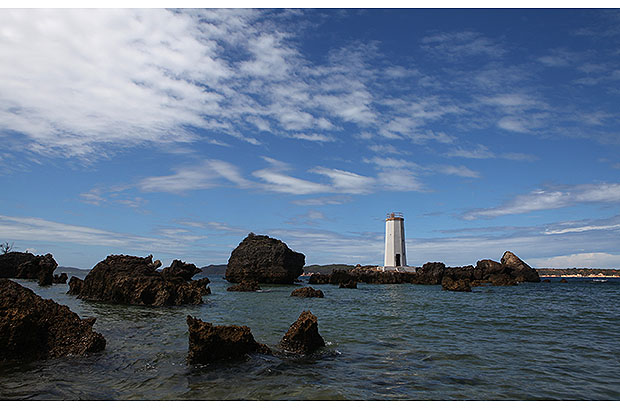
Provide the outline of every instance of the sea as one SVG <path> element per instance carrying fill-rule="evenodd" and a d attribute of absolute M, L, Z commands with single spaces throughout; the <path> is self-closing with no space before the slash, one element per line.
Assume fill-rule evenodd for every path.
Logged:
<path fill-rule="evenodd" d="M 620 279 L 569 278 L 567 284 L 553 278 L 551 283 L 527 283 L 512 287 L 479 287 L 468 293 L 442 291 L 441 286 L 401 284 L 397 285 L 358 284 L 358 289 L 341 289 L 332 285 L 312 285 L 324 292 L 325 298 L 300 299 L 289 296 L 298 285 L 262 285 L 262 292 L 226 292 L 227 282 L 220 277 L 210 277 L 212 294 L 204 297 L 204 305 L 156 308 L 83 301 L 67 294 L 67 284 L 41 288 L 34 281 L 15 280 L 45 298 L 50 298 L 84 317 L 97 317 L 94 328 L 108 340 L 104 351 L 84 357 L 66 357 L 22 364 L 15 363 L 0 365 L 0 398 L 6 400 L 620 400 Z M 255 354 L 240 362 L 190 366 L 186 361 L 188 346 L 187 314 L 217 325 L 249 325 L 256 340 L 275 348 L 285 332 L 304 309 L 318 316 L 319 331 L 327 346 L 309 357 Z"/>

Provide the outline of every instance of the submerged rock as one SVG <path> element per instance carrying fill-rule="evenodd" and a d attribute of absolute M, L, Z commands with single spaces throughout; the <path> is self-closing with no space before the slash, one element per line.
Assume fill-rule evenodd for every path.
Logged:
<path fill-rule="evenodd" d="M 34 360 L 59 357 L 69 355 L 81 355 L 105 349 L 106 341 L 102 335 L 91 330 L 96 319 L 82 319 L 67 307 L 50 300 L 42 298 L 30 290 L 12 281 L 5 279 L 0 279 L 0 361 L 13 360 Z"/>
<path fill-rule="evenodd" d="M 46 286 L 51 285 L 53 281 L 53 273 L 58 265 L 51 254 L 41 255 L 34 255 L 29 253 L 15 252 L 10 252 L 0 255 L 0 278 L 36 279 L 40 286 Z"/>
<path fill-rule="evenodd" d="M 563 277 L 560 281 L 560 283 L 568 283 L 568 281 L 564 278 Z"/>
<path fill-rule="evenodd" d="M 315 297 L 320 298 L 324 298 L 324 293 L 320 290 L 315 289 L 311 287 L 304 287 L 297 289 L 293 290 L 290 296 L 295 297 L 310 298 Z"/>
<path fill-rule="evenodd" d="M 313 315 L 310 311 L 303 311 L 298 318 L 290 327 L 280 342 L 280 347 L 287 351 L 302 354 L 309 354 L 326 345 L 318 330 L 318 324 L 317 317 Z"/>
<path fill-rule="evenodd" d="M 190 364 L 206 364 L 219 361 L 234 360 L 238 360 L 244 358 L 247 354 L 256 353 L 271 354 L 271 350 L 265 345 L 256 342 L 249 327 L 245 326 L 216 326 L 188 315 L 187 322 L 189 329 L 189 349 L 187 359 Z"/>
<path fill-rule="evenodd" d="M 450 277 L 446 276 L 443 279 L 441 283 L 443 289 L 450 291 L 471 292 L 471 285 L 469 279 L 462 279 L 454 280 Z"/>
<path fill-rule="evenodd" d="M 257 235 L 250 233 L 232 252 L 227 265 L 225 278 L 230 282 L 238 283 L 244 280 L 252 280 L 262 283 L 292 284 L 297 277 L 302 274 L 305 261 L 305 255 L 291 250 L 284 242 L 264 235 Z"/>
<path fill-rule="evenodd" d="M 262 289 L 260 287 L 257 281 L 246 281 L 245 280 L 240 283 L 229 287 L 228 286 L 227 291 L 238 292 L 252 292 L 257 291 Z"/>
<path fill-rule="evenodd" d="M 210 289 L 206 286 L 210 279 L 191 280 L 190 278 L 201 270 L 194 265 L 175 260 L 168 268 L 159 273 L 156 269 L 161 265 L 161 261 L 152 262 L 152 255 L 144 258 L 140 257 L 123 255 L 110 255 L 105 260 L 98 263 L 89 273 L 83 281 L 73 276 L 69 283 L 69 294 L 75 295 L 84 300 L 101 301 L 123 304 L 155 306 L 164 306 L 202 303 L 202 296 L 210 294 Z"/>

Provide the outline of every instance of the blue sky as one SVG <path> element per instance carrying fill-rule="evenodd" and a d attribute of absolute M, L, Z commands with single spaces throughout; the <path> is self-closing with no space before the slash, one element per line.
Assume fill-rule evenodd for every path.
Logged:
<path fill-rule="evenodd" d="M 226 263 L 231 251 L 251 231 L 276 237 L 306 255 L 306 263 L 382 264 L 384 215 L 395 210 L 404 212 L 409 265 L 441 260 L 451 265 L 471 264 L 482 258 L 498 259 L 508 249 L 537 267 L 620 267 L 620 13 L 616 10 L 137 10 L 5 10 L 0 10 L 0 172 L 3 181 L 0 199 L 0 240 L 14 242 L 17 249 L 53 254 L 61 265 L 88 268 L 112 253 L 152 255 L 166 263 L 178 258 L 200 265 Z"/>

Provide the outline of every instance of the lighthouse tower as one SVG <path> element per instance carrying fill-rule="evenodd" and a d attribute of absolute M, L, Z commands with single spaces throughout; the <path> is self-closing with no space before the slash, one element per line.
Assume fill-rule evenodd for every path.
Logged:
<path fill-rule="evenodd" d="M 386 221 L 385 246 L 385 252 L 384 267 L 392 267 L 407 266 L 405 246 L 404 219 L 403 214 L 399 212 L 392 212 L 387 214 Z"/>

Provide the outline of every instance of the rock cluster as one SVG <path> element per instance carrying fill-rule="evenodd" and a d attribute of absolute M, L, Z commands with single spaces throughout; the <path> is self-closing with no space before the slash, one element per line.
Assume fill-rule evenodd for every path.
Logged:
<path fill-rule="evenodd" d="M 189 349 L 187 358 L 189 363 L 194 364 L 206 364 L 219 361 L 228 360 L 238 360 L 250 353 L 257 353 L 271 354 L 271 349 L 265 345 L 256 342 L 249 327 L 245 326 L 215 326 L 210 323 L 207 323 L 191 316 L 187 316 L 187 322 L 189 329 Z"/>
<path fill-rule="evenodd" d="M 106 341 L 102 335 L 91 330 L 96 319 L 81 319 L 67 307 L 50 300 L 43 299 L 30 290 L 8 279 L 0 279 L 0 361 L 13 360 L 31 360 L 51 358 L 69 355 L 80 355 L 105 349 Z"/>
<path fill-rule="evenodd" d="M 189 346 L 187 359 L 190 364 L 207 364 L 220 361 L 230 361 L 242 359 L 252 353 L 273 354 L 272 350 L 267 346 L 256 341 L 253 336 L 249 327 L 245 326 L 217 326 L 187 315 L 187 322 L 189 330 Z M 304 311 L 290 327 L 279 343 L 279 347 L 288 353 L 309 354 L 324 346 L 325 342 L 318 332 L 318 320 L 310 311 Z"/>
<path fill-rule="evenodd" d="M 156 270 L 162 265 L 160 261 L 153 262 L 152 255 L 143 258 L 134 256 L 120 255 L 111 255 L 99 263 L 88 273 L 84 280 L 74 277 L 69 282 L 69 294 L 75 295 L 84 300 L 101 301 L 123 304 L 155 306 L 164 306 L 202 303 L 202 296 L 209 294 L 210 290 L 207 286 L 209 279 L 190 280 L 193 276 L 202 271 L 194 265 L 175 260 L 171 265 L 160 272 Z"/>
<path fill-rule="evenodd" d="M 257 291 L 261 289 L 258 282 L 257 281 L 247 280 L 243 280 L 242 282 L 227 288 L 227 291 L 244 292 L 253 292 Z"/>
<path fill-rule="evenodd" d="M 34 255 L 29 253 L 17 252 L 10 252 L 0 255 L 0 278 L 37 279 L 40 286 L 47 286 L 53 284 L 53 273 L 58 265 L 51 254 L 41 255 Z"/>
<path fill-rule="evenodd" d="M 229 282 L 238 283 L 244 280 L 252 280 L 263 283 L 292 284 L 297 277 L 302 274 L 305 261 L 305 255 L 291 250 L 284 242 L 264 235 L 257 235 L 250 233 L 232 252 L 227 265 L 225 277 Z"/>
<path fill-rule="evenodd" d="M 280 342 L 280 347 L 289 352 L 304 354 L 312 353 L 321 347 L 325 346 L 325 342 L 318 332 L 318 326 L 317 317 L 309 311 L 303 311 L 298 318 L 290 327 Z"/>
<path fill-rule="evenodd" d="M 536 270 L 530 267 L 510 251 L 506 251 L 501 259 L 501 263 L 487 259 L 478 261 L 476 266 L 448 267 L 439 262 L 429 262 L 418 268 L 413 272 L 382 271 L 373 266 L 357 266 L 350 270 L 335 270 L 330 274 L 313 274 L 309 280 L 309 284 L 338 284 L 352 281 L 376 284 L 397 284 L 404 283 L 438 285 L 447 277 L 453 281 L 459 283 L 465 288 L 465 283 L 459 280 L 467 282 L 471 286 L 478 286 L 487 283 L 497 286 L 510 286 L 522 282 L 541 282 Z M 450 281 L 448 287 L 456 286 Z"/>
<path fill-rule="evenodd" d="M 293 297 L 311 298 L 314 297 L 320 298 L 324 298 L 324 293 L 320 290 L 315 289 L 311 287 L 303 287 L 293 290 L 290 296 Z"/>
<path fill-rule="evenodd" d="M 348 280 L 350 281 L 342 282 L 339 284 L 339 288 L 356 289 L 357 289 L 357 282 L 353 280 Z"/>

